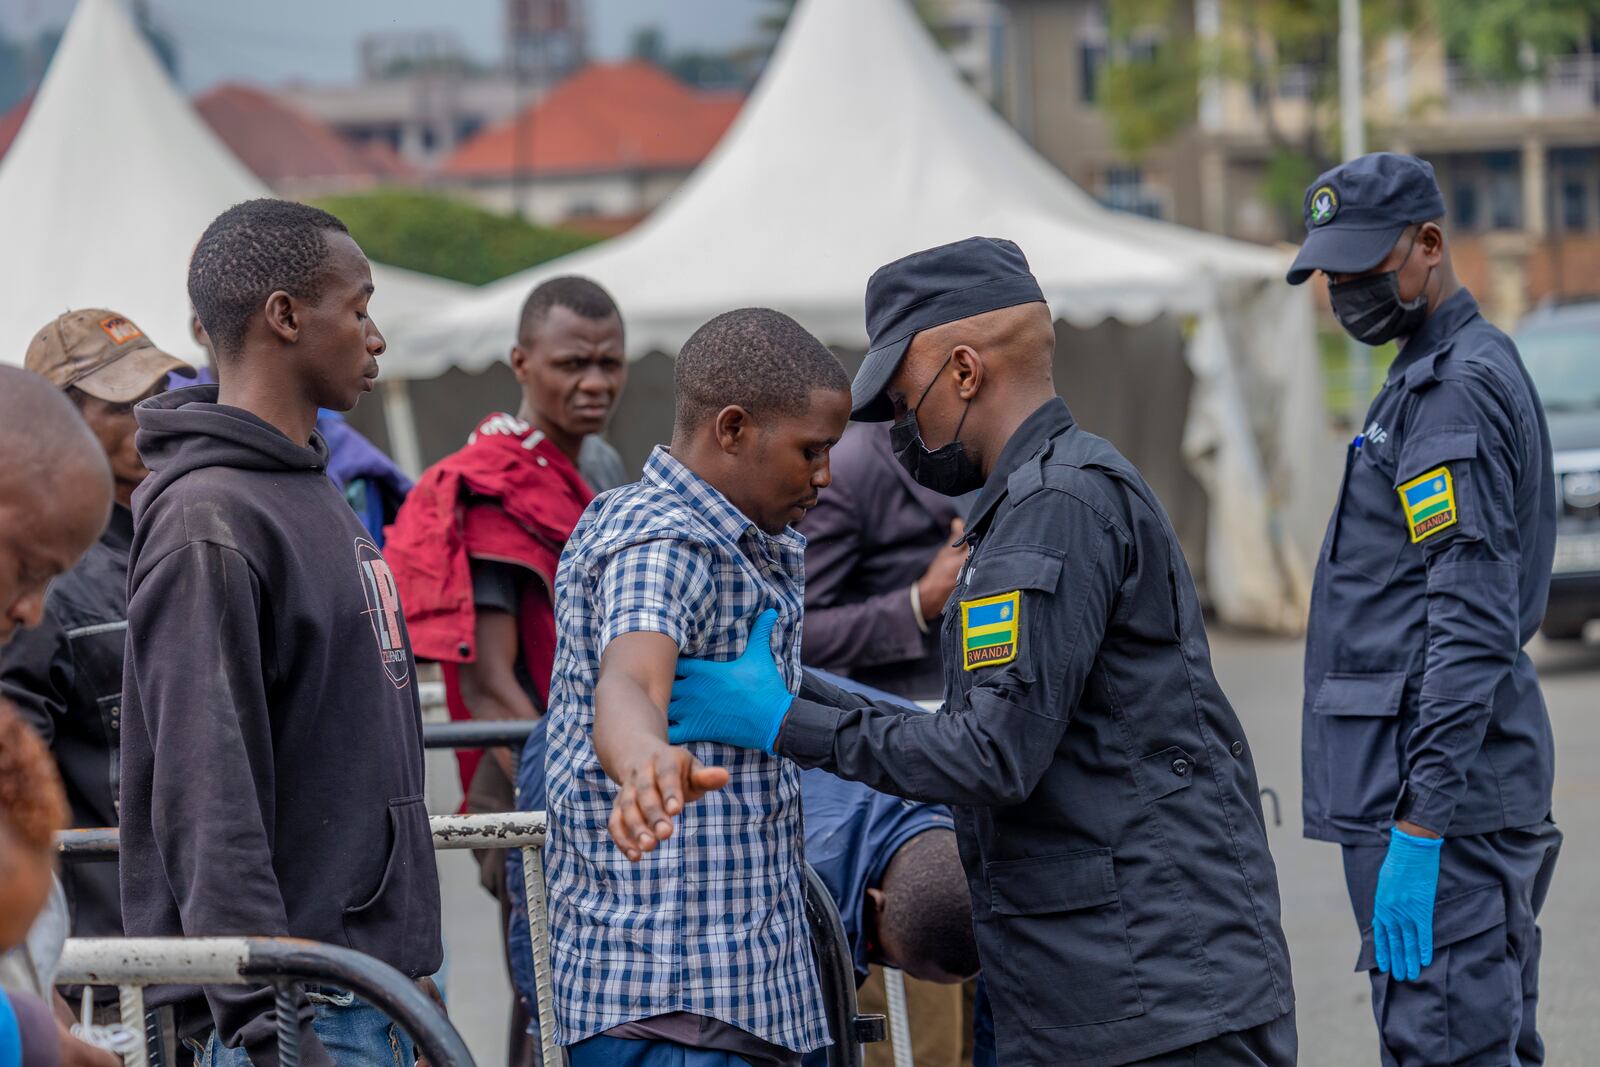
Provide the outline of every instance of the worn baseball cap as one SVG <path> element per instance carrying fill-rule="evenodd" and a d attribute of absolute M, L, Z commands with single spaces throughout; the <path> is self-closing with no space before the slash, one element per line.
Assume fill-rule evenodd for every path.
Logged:
<path fill-rule="evenodd" d="M 911 254 L 877 269 L 868 281 L 866 292 L 866 321 L 870 339 L 868 351 L 852 385 L 852 418 L 859 421 L 889 421 L 894 411 L 883 391 L 917 332 L 994 310 L 1045 300 L 1021 249 L 1010 240 L 975 237 Z"/>
<path fill-rule="evenodd" d="M 80 309 L 64 313 L 36 333 L 27 350 L 24 363 L 26 369 L 38 373 L 59 388 L 74 387 L 91 396 L 112 403 L 127 403 L 142 397 L 174 371 L 193 378 L 195 367 L 162 351 L 129 318 L 107 309 Z"/>
<path fill-rule="evenodd" d="M 1300 285 L 1318 270 L 1331 274 L 1355 274 L 1371 270 L 1384 260 L 1408 225 L 1444 218 L 1445 204 L 1430 163 L 1412 156 L 1386 152 L 1364 155 L 1323 173 L 1307 190 L 1303 208 L 1307 237 L 1286 278 L 1291 285 Z"/>

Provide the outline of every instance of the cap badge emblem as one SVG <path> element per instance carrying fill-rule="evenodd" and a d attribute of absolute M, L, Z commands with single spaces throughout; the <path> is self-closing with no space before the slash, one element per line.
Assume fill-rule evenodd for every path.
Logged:
<path fill-rule="evenodd" d="M 111 339 L 113 343 L 119 345 L 143 336 L 142 332 L 133 324 L 121 316 L 112 316 L 102 320 L 99 324 L 101 328 Z"/>
<path fill-rule="evenodd" d="M 1310 216 L 1312 225 L 1320 226 L 1324 225 L 1333 219 L 1339 208 L 1339 197 L 1331 185 L 1325 185 L 1318 188 L 1311 197 Z"/>

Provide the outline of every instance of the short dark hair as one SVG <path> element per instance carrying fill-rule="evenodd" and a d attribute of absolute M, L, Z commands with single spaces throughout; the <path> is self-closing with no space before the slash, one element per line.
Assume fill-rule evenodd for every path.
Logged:
<path fill-rule="evenodd" d="M 330 254 L 326 232 L 349 233 L 344 223 L 328 212 L 299 203 L 262 197 L 234 205 L 223 212 L 206 228 L 191 258 L 188 277 L 189 298 L 215 349 L 220 353 L 235 354 L 242 348 L 249 319 L 274 291 L 282 290 L 299 299 L 314 303 L 321 299 Z"/>
<path fill-rule="evenodd" d="M 613 298 L 602 286 L 590 279 L 573 274 L 550 279 L 540 284 L 530 293 L 521 310 L 517 336 L 519 342 L 535 333 L 553 307 L 565 307 L 584 319 L 601 320 L 615 316 L 621 321 L 621 313 Z"/>
<path fill-rule="evenodd" d="M 675 430 L 694 428 L 728 405 L 739 405 L 754 414 L 798 415 L 806 410 L 813 390 L 824 389 L 848 392 L 851 384 L 843 367 L 825 345 L 790 317 L 770 308 L 744 308 L 720 314 L 700 327 L 681 348 L 675 364 Z"/>
<path fill-rule="evenodd" d="M 884 874 L 881 886 L 887 902 L 879 920 L 879 942 L 894 945 L 904 958 L 892 962 L 914 969 L 935 968 L 947 975 L 966 976 L 976 973 L 980 966 L 973 926 L 970 897 L 953 830 L 930 830 L 917 835 L 896 851 Z"/>

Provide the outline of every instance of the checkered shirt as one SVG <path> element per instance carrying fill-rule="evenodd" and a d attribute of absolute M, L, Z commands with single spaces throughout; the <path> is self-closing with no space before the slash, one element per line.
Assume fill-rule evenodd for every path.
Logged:
<path fill-rule="evenodd" d="M 547 770 L 550 835 L 547 851 L 555 1007 L 560 1044 L 571 1044 L 627 1022 L 679 1011 L 712 1017 L 800 1053 L 829 1043 L 803 905 L 803 842 L 799 773 L 793 763 L 760 752 L 711 743 L 688 746 L 703 764 L 728 768 L 731 784 L 685 807 L 670 838 L 633 865 L 611 841 L 606 826 L 618 788 L 605 776 L 593 747 L 594 692 L 602 652 L 612 639 L 630 632 L 666 633 L 686 657 L 728 661 L 743 652 L 756 615 L 775 607 L 774 647 L 791 692 L 799 685 L 804 539 L 791 529 L 776 537 L 765 535 L 716 490 L 659 447 L 649 459 L 640 482 L 605 493 L 590 505 L 565 548 L 555 583 L 560 630 L 550 696 Z"/>

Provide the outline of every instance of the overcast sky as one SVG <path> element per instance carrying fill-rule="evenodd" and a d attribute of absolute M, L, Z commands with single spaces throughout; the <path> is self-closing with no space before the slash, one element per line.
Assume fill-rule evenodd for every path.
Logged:
<path fill-rule="evenodd" d="M 271 0 L 265 3 L 242 0 L 150 0 L 151 9 L 178 39 L 182 80 L 186 89 L 197 92 L 220 80 L 248 80 L 270 84 L 293 80 L 326 83 L 353 81 L 357 68 L 356 41 L 364 34 L 381 30 L 450 29 L 459 35 L 473 54 L 490 61 L 500 58 L 502 0 Z M 756 22 L 769 5 L 762 0 L 587 0 L 591 49 L 600 59 L 624 55 L 636 29 L 653 25 L 663 30 L 669 49 L 696 47 L 719 48 L 749 42 L 756 36 Z M 75 0 L 0 0 L 0 23 L 10 35 L 28 37 L 42 28 L 63 25 Z"/>

